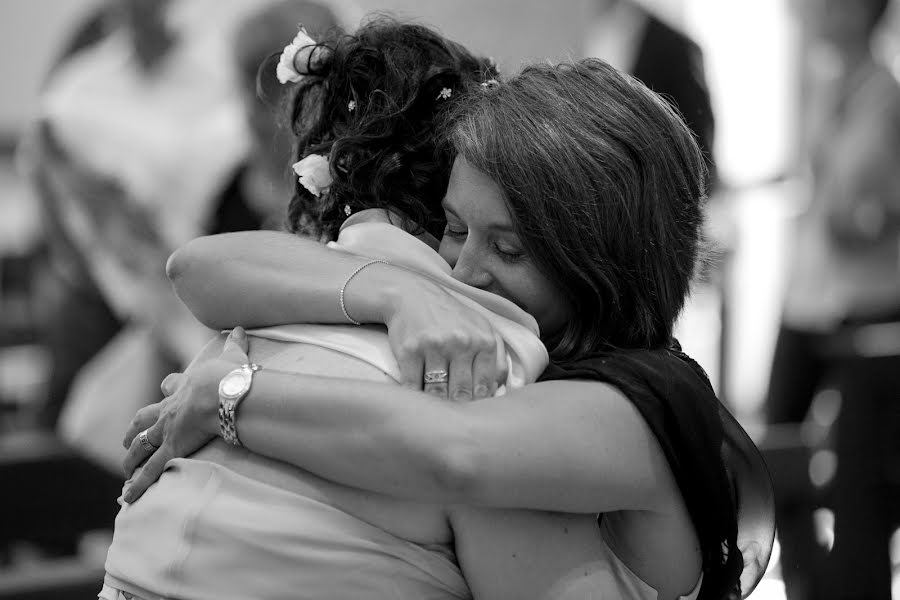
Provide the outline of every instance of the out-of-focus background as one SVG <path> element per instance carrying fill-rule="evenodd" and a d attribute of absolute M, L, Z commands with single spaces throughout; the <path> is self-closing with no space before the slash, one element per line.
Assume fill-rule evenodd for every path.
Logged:
<path fill-rule="evenodd" d="M 900 180 L 900 22 L 892 5 L 874 0 L 413 0 L 319 0 L 304 8 L 309 29 L 351 26 L 375 9 L 427 24 L 496 61 L 506 74 L 527 62 L 597 56 L 638 77 L 676 103 L 708 152 L 715 178 L 710 191 L 708 228 L 712 251 L 678 329 L 682 346 L 706 368 L 723 400 L 763 449 L 777 488 L 779 540 L 768 574 L 751 597 L 757 600 L 824 598 L 840 593 L 829 582 L 845 572 L 859 594 L 832 597 L 891 598 L 900 599 L 900 539 L 897 535 L 900 421 Z M 277 226 L 289 195 L 269 110 L 253 93 L 258 60 L 288 42 L 283 20 L 258 17 L 275 0 L 0 0 L 0 427 L 0 598 L 87 598 L 96 592 L 121 480 L 118 470 L 120 427 L 142 403 L 157 401 L 160 377 L 184 365 L 210 334 L 179 309 L 162 275 L 162 264 L 173 247 L 201 233 Z"/>

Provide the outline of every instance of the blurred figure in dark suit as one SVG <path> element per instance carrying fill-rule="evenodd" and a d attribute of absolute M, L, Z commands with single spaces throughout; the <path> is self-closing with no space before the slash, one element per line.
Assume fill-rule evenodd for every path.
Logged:
<path fill-rule="evenodd" d="M 634 76 L 668 100 L 678 109 L 696 136 L 710 168 L 710 186 L 714 186 L 716 181 L 713 148 L 715 122 L 706 77 L 702 50 L 690 37 L 668 25 L 635 0 L 595 0 L 595 16 L 584 43 L 583 54 L 603 59 L 615 67 Z"/>

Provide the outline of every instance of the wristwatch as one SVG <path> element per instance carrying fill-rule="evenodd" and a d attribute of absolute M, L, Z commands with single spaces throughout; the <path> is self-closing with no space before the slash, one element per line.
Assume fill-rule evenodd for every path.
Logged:
<path fill-rule="evenodd" d="M 227 373 L 220 381 L 218 389 L 219 399 L 219 407 L 218 412 L 220 433 L 225 441 L 236 446 L 242 446 L 237 434 L 235 424 L 235 415 L 237 407 L 249 391 L 251 387 L 254 373 L 263 367 L 249 362 Z"/>

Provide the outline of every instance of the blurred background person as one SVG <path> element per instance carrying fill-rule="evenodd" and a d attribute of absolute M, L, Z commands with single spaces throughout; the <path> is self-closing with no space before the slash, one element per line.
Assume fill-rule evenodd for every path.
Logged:
<path fill-rule="evenodd" d="M 355 27 L 355 12 L 328 0 L 268 0 L 269 5 L 253 12 L 238 27 L 234 36 L 233 52 L 238 78 L 239 90 L 250 135 L 250 151 L 237 170 L 228 190 L 246 200 L 237 203 L 227 202 L 227 192 L 217 208 L 213 222 L 209 226 L 209 231 L 224 232 L 248 229 L 240 214 L 231 215 L 227 207 L 234 205 L 245 206 L 258 221 L 258 228 L 283 229 L 288 203 L 293 193 L 294 174 L 290 169 L 291 147 L 294 138 L 288 124 L 279 121 L 284 111 L 279 109 L 286 88 L 277 81 L 273 72 L 259 70 L 262 62 L 296 34 L 298 23 L 302 23 L 314 38 L 330 31 Z"/>
<path fill-rule="evenodd" d="M 795 222 L 790 274 L 772 366 L 767 404 L 769 423 L 798 423 L 803 421 L 817 391 L 832 385 L 840 394 L 840 411 L 833 434 L 837 465 L 827 498 L 835 518 L 833 547 L 827 557 L 815 541 L 810 512 L 783 502 L 779 513 L 785 579 L 790 599 L 847 598 L 890 599 L 891 571 L 888 549 L 894 515 L 888 477 L 898 456 L 890 451 L 900 433 L 900 336 L 895 328 L 900 319 L 900 104 L 900 87 L 890 70 L 872 54 L 873 35 L 888 6 L 888 0 L 800 0 L 795 7 L 811 38 L 805 90 L 804 152 L 808 160 L 808 203 Z"/>
<path fill-rule="evenodd" d="M 135 407 L 159 400 L 161 377 L 186 362 L 213 335 L 188 313 L 173 295 L 164 271 L 170 250 L 188 239 L 207 233 L 281 227 L 288 200 L 290 137 L 279 134 L 272 116 L 281 96 L 274 72 L 257 76 L 260 64 L 293 36 L 300 21 L 316 33 L 344 27 L 350 11 L 312 0 L 117 0 L 94 4 L 64 40 L 42 83 L 36 114 L 19 142 L 19 163 L 39 202 L 42 248 L 34 257 L 42 307 L 37 340 L 48 356 L 47 380 L 31 424 L 55 437 L 54 430 L 75 452 L 75 458 L 46 438 L 25 438 L 27 446 L 3 446 L 17 493 L 9 519 L 41 519 L 29 530 L 15 526 L 45 556 L 75 556 L 85 527 L 112 527 L 121 480 L 121 436 Z M 1 524 L 0 559 L 14 560 L 14 535 L 6 520 Z M 69 516 L 48 504 L 63 481 L 68 483 Z M 25 451 L 19 464 L 10 449 Z"/>
<path fill-rule="evenodd" d="M 637 0 L 589 0 L 587 25 L 582 44 L 582 55 L 601 58 L 617 68 L 634 76 L 663 97 L 678 110 L 695 135 L 709 170 L 708 187 L 711 203 L 706 225 L 706 237 L 715 242 L 706 245 L 711 257 L 701 265 L 692 294 L 693 299 L 716 307 L 721 316 L 725 314 L 728 301 L 727 281 L 729 261 L 734 242 L 731 216 L 722 206 L 714 149 L 715 135 L 715 118 L 702 49 L 688 33 L 667 23 L 657 10 Z M 718 318 L 718 335 L 712 334 L 714 348 L 707 353 L 715 356 L 716 366 L 710 373 L 724 403 L 728 404 L 725 363 L 727 359 L 726 319 Z"/>
<path fill-rule="evenodd" d="M 250 16 L 257 9 L 248 0 L 220 2 L 197 0 L 130 0 L 101 5 L 78 32 L 45 84 L 40 115 L 23 153 L 44 206 L 57 293 L 45 328 L 52 366 L 48 398 L 41 417 L 42 426 L 54 427 L 59 416 L 62 436 L 118 475 L 120 429 L 131 409 L 157 399 L 159 378 L 188 359 L 211 335 L 184 310 L 172 295 L 163 271 L 170 249 L 199 234 L 279 226 L 284 202 L 288 147 L 275 133 L 270 103 L 280 100 L 263 78 L 270 97 L 258 98 L 256 69 L 266 56 L 276 51 L 287 27 L 303 19 L 313 31 L 337 28 L 337 17 L 324 5 L 300 0 L 284 5 L 281 15 Z M 208 57 L 232 55 L 232 70 L 222 68 Z"/>
<path fill-rule="evenodd" d="M 633 0 L 592 0 L 593 13 L 583 45 L 583 55 L 603 59 L 615 67 L 632 75 L 663 96 L 679 110 L 694 133 L 710 168 L 710 187 L 715 185 L 715 164 L 713 152 L 715 122 L 706 75 L 703 52 L 696 42 L 685 33 L 670 26 L 642 4 Z"/>

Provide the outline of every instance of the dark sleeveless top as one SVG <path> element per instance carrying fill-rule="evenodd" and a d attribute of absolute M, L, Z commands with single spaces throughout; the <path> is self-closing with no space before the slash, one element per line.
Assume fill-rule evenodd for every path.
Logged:
<path fill-rule="evenodd" d="M 540 377 L 542 381 L 567 379 L 596 380 L 615 386 L 634 404 L 656 437 L 669 463 L 699 539 L 703 560 L 704 578 L 698 600 L 747 597 L 763 576 L 771 553 L 775 530 L 773 492 L 770 478 L 761 454 L 740 425 L 717 398 L 703 369 L 675 345 L 672 349 L 611 350 L 568 362 L 552 363 Z"/>

